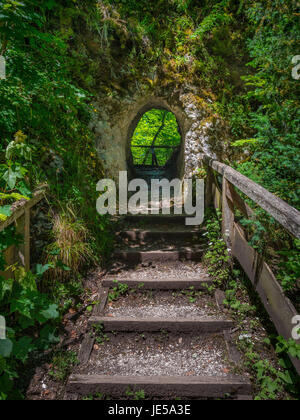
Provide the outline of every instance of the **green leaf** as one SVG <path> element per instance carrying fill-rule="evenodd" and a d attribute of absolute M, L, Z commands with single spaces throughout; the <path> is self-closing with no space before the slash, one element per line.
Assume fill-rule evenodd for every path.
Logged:
<path fill-rule="evenodd" d="M 24 337 L 23 337 L 14 344 L 13 352 L 13 356 L 17 359 L 22 361 L 23 363 L 27 360 L 29 353 L 35 348 L 32 344 L 33 341 L 32 338 L 26 336 Z"/>
<path fill-rule="evenodd" d="M 41 277 L 41 276 L 51 268 L 53 268 L 53 265 L 52 264 L 40 265 L 42 264 L 37 264 L 36 269 L 36 274 Z"/>
<path fill-rule="evenodd" d="M 57 260 L 56 267 L 60 268 L 65 271 L 71 271 L 71 269 L 67 266 L 64 264 L 63 263 L 63 262 L 59 260 L 58 262 Z"/>
<path fill-rule="evenodd" d="M 284 372 L 286 373 L 280 372 L 279 371 L 278 376 L 286 383 L 290 385 L 294 384 L 293 383 L 293 381 L 290 375 L 290 372 L 288 371 Z"/>
<path fill-rule="evenodd" d="M 4 205 L 6 206 L 1 206 L 0 209 L 0 214 L 1 214 L 7 217 L 10 217 L 12 213 L 11 209 L 11 205 Z"/>
<path fill-rule="evenodd" d="M 48 309 L 41 311 L 41 315 L 45 318 L 49 320 L 52 319 L 57 319 L 59 317 L 58 306 L 55 304 L 51 304 L 48 308 Z"/>
<path fill-rule="evenodd" d="M 17 172 L 14 172 L 10 167 L 5 173 L 3 176 L 3 178 L 7 183 L 10 189 L 13 190 L 15 187 L 17 179 Z"/>

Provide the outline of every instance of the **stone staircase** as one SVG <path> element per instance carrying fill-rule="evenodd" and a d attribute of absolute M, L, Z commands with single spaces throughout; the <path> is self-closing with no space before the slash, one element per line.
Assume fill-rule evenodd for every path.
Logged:
<path fill-rule="evenodd" d="M 144 391 L 146 398 L 171 399 L 179 398 L 188 399 L 251 399 L 251 385 L 248 379 L 236 374 L 240 356 L 230 338 L 230 332 L 235 326 L 234 322 L 225 316 L 220 303 L 220 291 L 213 297 L 206 289 L 212 285 L 212 280 L 200 263 L 206 244 L 202 229 L 185 227 L 183 216 L 131 216 L 116 236 L 117 248 L 111 269 L 103 280 L 99 296 L 100 303 L 95 309 L 89 321 L 89 327 L 80 351 L 80 364 L 69 380 L 67 386 L 67 397 L 80 398 L 87 395 L 101 394 L 113 398 L 124 399 L 129 392 Z M 117 290 L 117 296 L 109 295 Z M 122 285 L 118 290 L 118 283 Z"/>

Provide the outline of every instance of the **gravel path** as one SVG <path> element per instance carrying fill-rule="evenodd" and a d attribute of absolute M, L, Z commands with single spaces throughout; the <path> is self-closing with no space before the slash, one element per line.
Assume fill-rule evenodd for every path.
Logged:
<path fill-rule="evenodd" d="M 180 336 L 171 335 L 162 337 L 162 334 L 152 334 L 151 338 L 145 335 L 127 334 L 116 340 L 112 336 L 110 341 L 102 345 L 96 345 L 88 366 L 83 369 L 85 373 L 91 375 L 132 376 L 130 375 L 145 376 L 155 376 L 159 375 L 166 376 L 200 376 L 204 375 L 213 376 L 227 376 L 230 372 L 230 368 L 226 358 L 227 354 L 222 336 L 194 336 L 187 334 Z"/>
<path fill-rule="evenodd" d="M 218 310 L 214 299 L 208 295 L 204 296 L 196 294 L 193 298 L 196 301 L 191 302 L 188 296 L 177 293 L 173 293 L 169 291 L 154 291 L 156 292 L 135 293 L 124 296 L 116 301 L 109 304 L 105 311 L 105 316 L 119 317 L 142 318 L 148 317 L 161 318 L 187 318 L 200 317 L 208 319 L 224 319 L 224 314 Z"/>
<path fill-rule="evenodd" d="M 123 265 L 125 264 L 116 263 L 109 273 L 108 272 L 109 277 L 113 277 L 120 281 L 125 278 L 135 280 L 141 280 L 149 278 L 154 279 L 177 278 L 178 279 L 201 279 L 208 278 L 207 272 L 200 263 L 190 262 L 185 262 L 175 261 L 177 262 L 164 263 L 140 264 L 133 268 Z"/>

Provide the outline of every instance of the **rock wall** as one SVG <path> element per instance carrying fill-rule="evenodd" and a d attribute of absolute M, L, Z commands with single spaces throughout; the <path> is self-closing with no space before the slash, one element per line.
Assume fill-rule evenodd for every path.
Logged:
<path fill-rule="evenodd" d="M 182 136 L 182 150 L 178 162 L 178 176 L 191 177 L 197 173 L 197 169 L 201 166 L 200 154 L 204 153 L 212 157 L 221 159 L 226 153 L 226 128 L 222 120 L 212 112 L 211 100 L 198 93 L 196 88 L 187 88 L 180 90 L 170 90 L 156 88 L 152 93 L 138 93 L 132 97 L 127 96 L 122 98 L 105 100 L 100 99 L 94 104 L 95 112 L 91 127 L 95 134 L 96 148 L 104 164 L 108 177 L 118 180 L 119 171 L 130 170 L 131 155 L 130 150 L 131 138 L 139 120 L 144 113 L 153 108 L 161 108 L 173 112 L 176 117 Z"/>

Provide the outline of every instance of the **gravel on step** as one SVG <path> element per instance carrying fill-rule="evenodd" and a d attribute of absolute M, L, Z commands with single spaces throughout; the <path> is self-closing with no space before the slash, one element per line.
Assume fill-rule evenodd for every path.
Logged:
<path fill-rule="evenodd" d="M 109 303 L 105 311 L 105 316 L 120 317 L 145 318 L 149 317 L 160 318 L 184 318 L 201 317 L 204 319 L 224 319 L 224 314 L 218 310 L 214 298 L 207 295 L 203 296 L 199 293 L 191 297 L 193 301 L 190 301 L 190 297 L 179 292 L 173 293 L 169 291 L 152 291 L 150 292 L 139 292 L 131 293 L 120 298 L 116 301 Z"/>
<path fill-rule="evenodd" d="M 145 334 L 128 333 L 121 336 L 119 335 L 108 334 L 110 341 L 103 344 L 96 345 L 92 354 L 89 364 L 83 368 L 78 368 L 76 373 L 82 373 L 90 375 L 129 376 L 133 375 L 142 376 L 155 376 L 159 375 L 166 376 L 215 376 L 222 377 L 232 373 L 227 358 L 226 348 L 222 336 L 216 335 L 208 335 L 194 336 L 190 334 L 176 335 L 153 334 L 149 335 Z"/>
<path fill-rule="evenodd" d="M 115 263 L 111 270 L 107 273 L 109 277 L 113 277 L 117 280 L 121 282 L 123 278 L 135 280 L 144 280 L 148 278 L 153 279 L 161 279 L 172 278 L 189 280 L 190 279 L 200 279 L 209 277 L 203 265 L 199 263 L 186 261 L 184 262 L 176 261 L 162 263 L 160 262 L 142 264 L 138 264 L 133 268 L 128 267 L 126 264 L 120 263 Z"/>

